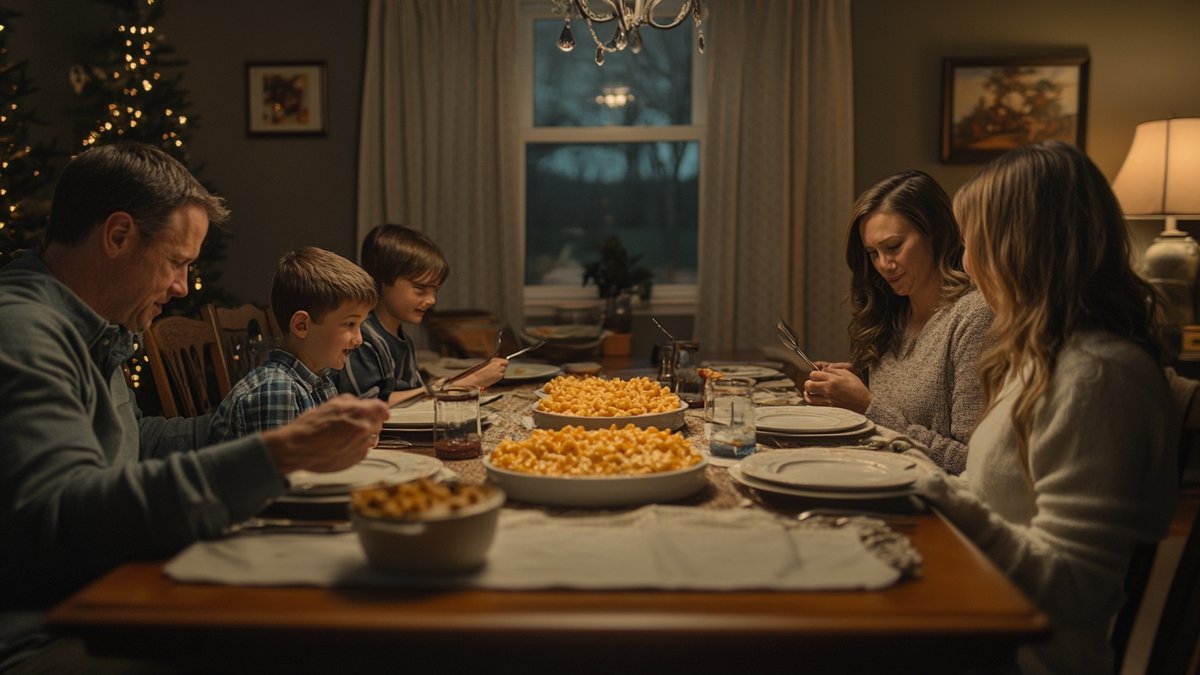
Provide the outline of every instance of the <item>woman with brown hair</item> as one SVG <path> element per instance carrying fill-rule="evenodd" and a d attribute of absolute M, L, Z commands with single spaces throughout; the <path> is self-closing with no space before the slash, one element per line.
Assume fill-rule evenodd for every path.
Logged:
<path fill-rule="evenodd" d="M 1167 531 L 1177 487 L 1175 451 L 1180 422 L 1161 367 L 1155 292 L 1129 268 L 1130 246 L 1121 211 L 1103 175 L 1079 149 L 1058 141 L 1013 150 L 989 164 L 958 192 L 953 203 L 965 241 L 964 265 L 995 313 L 991 344 L 979 361 L 986 411 L 971 439 L 966 471 L 957 479 L 935 471 L 918 481 L 918 491 L 934 503 L 1051 617 L 1054 632 L 1049 640 L 1019 649 L 1018 664 L 1024 672 L 1087 673 L 1115 672 L 1106 634 L 1121 603 L 1123 581 L 1135 541 L 1158 540 Z"/>
<path fill-rule="evenodd" d="M 976 365 L 992 315 L 962 268 L 962 241 L 945 191 L 926 173 L 914 170 L 893 174 L 866 191 L 856 201 L 847 231 L 846 260 L 852 272 L 850 300 L 854 314 L 850 325 L 851 363 L 820 363 L 803 387 L 809 404 L 837 406 L 863 413 L 874 422 L 905 434 L 927 446 L 930 458 L 950 473 L 957 474 L 965 467 L 966 443 L 983 407 Z M 866 373 L 869 386 L 855 373 Z"/>

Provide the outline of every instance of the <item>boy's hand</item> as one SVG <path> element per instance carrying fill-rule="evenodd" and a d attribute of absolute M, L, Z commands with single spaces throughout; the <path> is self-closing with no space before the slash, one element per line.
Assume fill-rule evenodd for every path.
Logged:
<path fill-rule="evenodd" d="M 369 449 L 375 445 L 383 423 L 388 417 L 388 406 L 378 399 L 362 400 L 348 394 L 343 394 L 311 410 L 304 412 L 287 425 L 265 432 L 263 436 L 269 454 L 280 473 L 285 474 L 301 469 L 317 472 L 331 472 L 347 468 L 362 460 Z"/>
<path fill-rule="evenodd" d="M 472 386 L 483 388 L 493 385 L 503 379 L 509 363 L 505 358 L 494 357 L 487 364 L 478 370 L 454 382 L 455 385 Z"/>

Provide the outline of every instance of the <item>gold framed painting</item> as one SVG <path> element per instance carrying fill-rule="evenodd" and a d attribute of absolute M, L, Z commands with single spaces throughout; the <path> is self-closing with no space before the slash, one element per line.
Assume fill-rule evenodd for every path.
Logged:
<path fill-rule="evenodd" d="M 252 62 L 246 64 L 247 96 L 247 135 L 254 136 L 322 135 L 327 133 L 327 104 L 325 62 Z"/>
<path fill-rule="evenodd" d="M 1085 57 L 1069 58 L 947 58 L 943 60 L 943 96 L 941 160 L 948 163 L 983 162 L 1012 149 L 1040 141 L 1056 139 L 1065 141 L 1083 149 L 1085 143 L 1089 60 Z"/>

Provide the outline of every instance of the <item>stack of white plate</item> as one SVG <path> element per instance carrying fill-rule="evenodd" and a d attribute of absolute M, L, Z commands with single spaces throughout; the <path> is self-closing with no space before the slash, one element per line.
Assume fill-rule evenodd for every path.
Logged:
<path fill-rule="evenodd" d="M 875 424 L 859 413 L 837 407 L 807 406 L 775 406 L 756 408 L 755 413 L 756 430 L 761 434 L 781 437 L 814 439 L 821 438 L 856 437 L 868 434 L 875 429 Z"/>
<path fill-rule="evenodd" d="M 797 497 L 848 500 L 893 498 L 910 494 L 920 470 L 916 461 L 903 455 L 857 448 L 821 448 L 809 447 L 775 450 L 756 454 L 729 468 L 730 475 L 738 482 L 761 491 Z"/>

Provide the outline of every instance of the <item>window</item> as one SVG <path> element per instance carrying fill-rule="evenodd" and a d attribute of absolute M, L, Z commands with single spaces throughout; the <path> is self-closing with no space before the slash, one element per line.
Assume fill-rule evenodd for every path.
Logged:
<path fill-rule="evenodd" d="M 528 314 L 545 314 L 564 301 L 596 298 L 595 287 L 582 287 L 582 267 L 596 257 L 599 242 L 613 233 L 655 273 L 653 299 L 656 313 L 692 312 L 695 304 L 703 99 L 697 72 L 705 57 L 697 55 L 691 22 L 667 31 L 643 29 L 644 50 L 636 55 L 629 50 L 606 54 L 603 67 L 594 64 L 595 49 L 585 21 L 571 21 L 577 47 L 567 54 L 556 46 L 564 21 L 548 13 L 549 1 L 524 4 L 522 20 L 528 91 L 522 93 L 523 190 L 522 209 L 525 237 L 524 276 Z M 614 25 L 596 25 L 600 39 L 608 39 Z"/>

